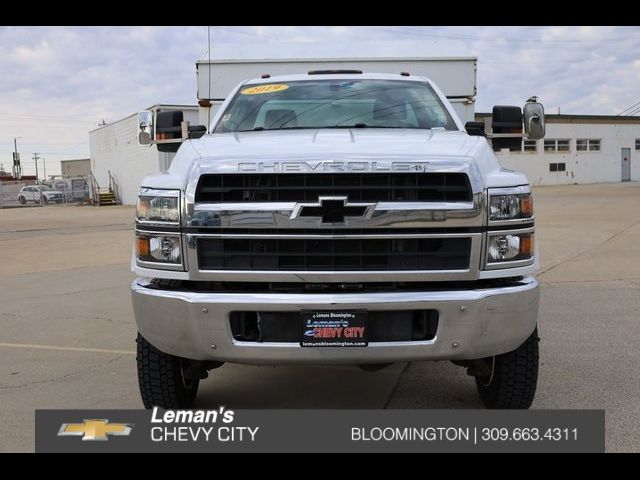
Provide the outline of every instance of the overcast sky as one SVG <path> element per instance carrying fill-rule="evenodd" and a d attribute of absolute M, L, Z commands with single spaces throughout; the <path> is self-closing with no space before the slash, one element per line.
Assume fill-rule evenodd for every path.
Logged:
<path fill-rule="evenodd" d="M 88 132 L 102 121 L 114 121 L 156 103 L 196 104 L 195 60 L 208 54 L 207 26 L 197 27 L 0 27 L 0 163 L 10 171 L 13 137 L 17 137 L 25 175 L 34 172 L 33 152 L 38 152 L 47 160 L 47 174 L 59 173 L 59 159 L 89 157 Z M 255 45 L 274 45 L 280 56 L 311 50 L 321 52 L 325 45 L 332 53 L 338 49 L 354 54 L 371 43 L 410 42 L 418 48 L 422 45 L 460 43 L 472 54 L 478 57 L 478 91 L 476 111 L 489 111 L 493 104 L 521 104 L 531 95 L 538 95 L 549 113 L 596 114 L 617 114 L 640 101 L 640 27 L 396 27 L 211 27 L 212 52 L 237 49 L 250 57 Z"/>

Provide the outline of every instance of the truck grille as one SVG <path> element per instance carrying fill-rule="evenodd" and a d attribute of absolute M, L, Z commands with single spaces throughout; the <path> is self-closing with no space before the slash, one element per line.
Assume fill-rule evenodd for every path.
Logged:
<path fill-rule="evenodd" d="M 253 270 L 276 271 L 384 271 L 407 270 L 464 270 L 469 268 L 471 238 L 455 238 L 352 239 L 274 239 L 198 238 L 198 261 L 200 270 Z"/>
<path fill-rule="evenodd" d="M 350 201 L 389 202 L 407 202 L 411 201 L 430 202 L 461 202 L 472 201 L 473 196 L 467 174 L 460 173 L 401 172 L 394 173 L 346 173 L 316 174 L 206 174 L 201 176 L 196 190 L 195 201 L 199 203 L 260 202 L 298 202 L 317 201 L 319 196 L 347 196 Z"/>

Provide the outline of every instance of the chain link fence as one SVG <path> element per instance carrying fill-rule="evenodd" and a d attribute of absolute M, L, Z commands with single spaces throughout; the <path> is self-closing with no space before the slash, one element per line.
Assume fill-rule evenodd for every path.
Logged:
<path fill-rule="evenodd" d="M 20 180 L 0 181 L 0 208 L 25 207 L 71 204 L 84 204 L 90 202 L 90 183 L 88 177 L 75 177 L 71 178 L 52 179 L 38 182 L 34 180 Z"/>

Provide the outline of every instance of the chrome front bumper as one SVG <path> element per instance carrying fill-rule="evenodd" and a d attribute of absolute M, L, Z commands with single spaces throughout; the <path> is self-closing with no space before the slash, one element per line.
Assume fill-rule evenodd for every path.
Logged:
<path fill-rule="evenodd" d="M 525 341 L 535 328 L 537 320 L 539 293 L 538 282 L 531 276 L 511 286 L 471 290 L 377 293 L 315 294 L 246 293 L 198 293 L 150 288 L 147 279 L 139 278 L 132 283 L 133 306 L 139 332 L 158 349 L 174 355 L 199 360 L 213 360 L 255 364 L 350 364 L 383 363 L 418 360 L 460 359 L 475 359 L 512 351 Z M 428 341 L 370 343 L 368 347 L 301 347 L 296 343 L 271 343 L 239 342 L 233 339 L 228 317 L 231 311 L 296 311 L 315 310 L 398 310 L 435 309 L 439 311 L 439 324 L 436 337 Z"/>

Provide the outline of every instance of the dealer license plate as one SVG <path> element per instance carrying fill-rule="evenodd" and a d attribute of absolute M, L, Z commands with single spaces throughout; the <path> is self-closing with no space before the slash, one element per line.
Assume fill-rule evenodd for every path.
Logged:
<path fill-rule="evenodd" d="M 301 311 L 302 327 L 302 337 L 300 343 L 301 347 L 364 347 L 368 346 L 367 337 L 367 311 Z"/>

